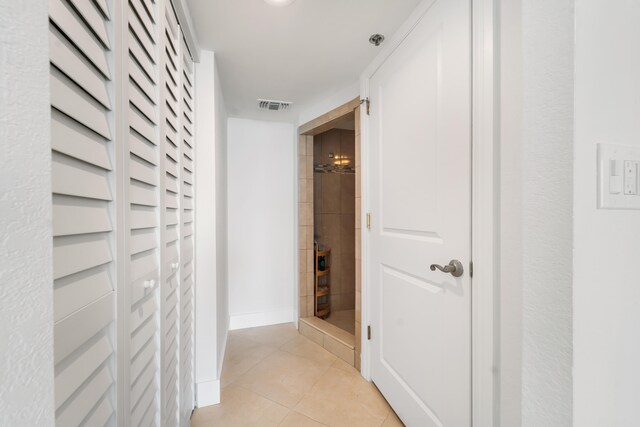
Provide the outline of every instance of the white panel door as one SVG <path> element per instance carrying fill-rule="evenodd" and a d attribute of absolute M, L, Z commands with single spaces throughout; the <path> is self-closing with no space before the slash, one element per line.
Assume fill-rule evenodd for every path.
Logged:
<path fill-rule="evenodd" d="M 181 280 L 180 284 L 181 292 L 180 323 L 181 327 L 180 376 L 181 410 L 180 409 L 181 426 L 188 426 L 191 413 L 194 406 L 194 301 L 193 277 L 194 271 L 194 180 L 194 163 L 193 159 L 194 149 L 194 127 L 193 123 L 194 111 L 194 65 L 187 47 L 183 41 L 182 48 L 182 100 L 180 121 L 181 125 L 181 191 L 182 195 L 181 212 Z"/>
<path fill-rule="evenodd" d="M 112 39 L 113 25 L 110 16 L 111 1 L 97 5 L 93 2 L 77 0 L 49 0 L 50 29 L 52 174 L 53 229 L 55 408 L 56 425 L 65 427 L 83 425 L 96 426 L 115 425 L 115 277 L 115 212 L 114 133 L 113 111 L 114 96 Z"/>
<path fill-rule="evenodd" d="M 180 147 L 181 81 L 181 58 L 180 53 L 181 33 L 170 2 L 166 1 L 162 16 L 163 21 L 161 73 L 162 101 L 161 139 L 162 153 L 161 159 L 163 188 L 162 203 L 163 214 L 162 283 L 161 301 L 163 316 L 162 322 L 163 340 L 163 425 L 171 427 L 179 426 L 179 390 L 180 324 L 179 320 L 180 312 L 180 207 Z"/>
<path fill-rule="evenodd" d="M 160 175 L 159 86 L 158 9 L 157 4 L 143 0 L 130 0 L 125 7 L 126 21 L 125 41 L 128 49 L 125 62 L 128 75 L 123 85 L 127 94 L 128 103 L 126 112 L 128 126 L 124 141 L 126 149 L 125 157 L 127 162 L 124 172 L 128 178 L 126 227 L 127 231 L 127 285 L 124 289 L 128 311 L 125 315 L 127 326 L 125 330 L 129 333 L 126 384 L 128 388 L 127 408 L 128 414 L 127 424 L 133 426 L 157 426 L 160 422 L 160 302 L 159 294 L 160 282 L 160 204 L 161 188 Z"/>
<path fill-rule="evenodd" d="M 439 426 L 462 427 L 471 425 L 471 281 L 468 270 L 471 259 L 471 136 L 470 0 L 435 0 L 417 25 L 370 79 L 370 206 L 373 216 L 370 240 L 370 261 L 372 349 L 371 371 L 372 379 L 407 425 L 419 427 Z M 453 259 L 461 261 L 464 272 L 461 277 L 429 268 L 431 264 L 447 265 Z"/>

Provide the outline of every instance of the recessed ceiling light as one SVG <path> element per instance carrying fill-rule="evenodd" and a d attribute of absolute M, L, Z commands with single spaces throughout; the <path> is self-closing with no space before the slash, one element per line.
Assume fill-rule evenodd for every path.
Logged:
<path fill-rule="evenodd" d="M 285 6 L 290 4 L 295 0 L 263 0 L 267 3 L 273 6 L 279 6 L 277 7 Z"/>

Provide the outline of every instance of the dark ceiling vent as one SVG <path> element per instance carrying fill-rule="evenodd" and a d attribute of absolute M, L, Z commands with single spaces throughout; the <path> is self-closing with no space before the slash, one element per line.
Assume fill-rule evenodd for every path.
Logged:
<path fill-rule="evenodd" d="M 272 100 L 258 99 L 258 104 L 259 108 L 263 110 L 276 111 L 284 111 L 289 109 L 292 104 L 291 102 L 281 101 Z"/>

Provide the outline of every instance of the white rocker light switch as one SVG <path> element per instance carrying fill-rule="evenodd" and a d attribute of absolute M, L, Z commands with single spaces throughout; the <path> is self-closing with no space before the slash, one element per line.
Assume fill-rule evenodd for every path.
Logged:
<path fill-rule="evenodd" d="M 605 144 L 598 144 L 599 181 L 598 208 L 603 209 L 640 209 L 640 145 L 636 147 Z"/>

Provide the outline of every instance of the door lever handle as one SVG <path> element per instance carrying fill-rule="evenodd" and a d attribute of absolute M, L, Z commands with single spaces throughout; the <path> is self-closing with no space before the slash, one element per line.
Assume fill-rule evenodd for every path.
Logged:
<path fill-rule="evenodd" d="M 444 266 L 444 267 L 440 265 L 436 264 L 432 264 L 430 267 L 431 272 L 437 269 L 445 273 L 449 273 L 455 277 L 461 277 L 464 271 L 462 263 L 458 260 L 451 260 L 449 264 Z"/>

